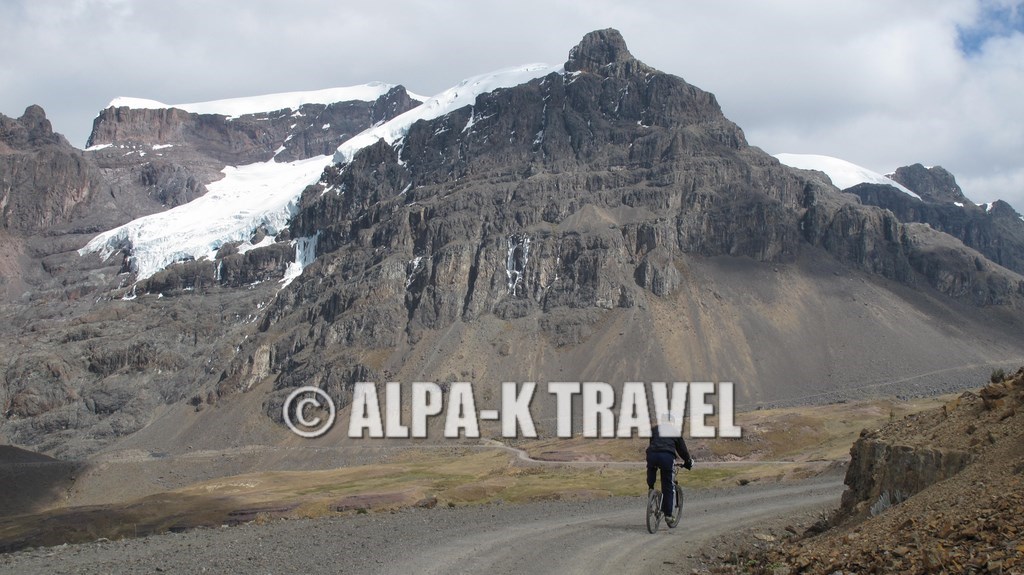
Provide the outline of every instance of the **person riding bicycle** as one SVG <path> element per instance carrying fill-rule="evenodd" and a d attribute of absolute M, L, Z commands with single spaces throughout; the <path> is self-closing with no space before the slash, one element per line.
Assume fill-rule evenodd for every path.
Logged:
<path fill-rule="evenodd" d="M 647 484 L 650 491 L 654 487 L 657 470 L 661 471 L 662 510 L 666 519 L 672 517 L 674 491 L 672 483 L 672 468 L 677 454 L 683 460 L 685 469 L 692 469 L 693 461 L 682 438 L 682 430 L 681 425 L 676 425 L 671 414 L 661 416 L 661 421 L 656 425 L 652 427 L 650 440 L 646 451 L 647 469 Z"/>

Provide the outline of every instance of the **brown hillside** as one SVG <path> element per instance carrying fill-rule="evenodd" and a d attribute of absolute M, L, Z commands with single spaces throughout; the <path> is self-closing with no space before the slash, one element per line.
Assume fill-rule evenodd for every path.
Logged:
<path fill-rule="evenodd" d="M 982 389 L 979 393 L 967 392 L 943 407 L 895 421 L 880 430 L 865 431 L 851 450 L 852 459 L 842 506 L 832 522 L 840 525 L 819 535 L 790 542 L 746 559 L 754 573 L 1024 573 L 1024 367 L 1014 374 Z M 907 492 L 916 483 L 922 489 L 919 493 Z M 962 463 L 962 472 L 953 469 Z"/>

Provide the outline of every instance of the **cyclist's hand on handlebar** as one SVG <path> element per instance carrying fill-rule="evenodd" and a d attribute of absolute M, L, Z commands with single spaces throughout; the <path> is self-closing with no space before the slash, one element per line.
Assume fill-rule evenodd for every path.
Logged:
<path fill-rule="evenodd" d="M 693 463 L 693 458 L 689 458 L 683 463 L 683 467 L 687 469 L 688 470 L 692 469 Z"/>

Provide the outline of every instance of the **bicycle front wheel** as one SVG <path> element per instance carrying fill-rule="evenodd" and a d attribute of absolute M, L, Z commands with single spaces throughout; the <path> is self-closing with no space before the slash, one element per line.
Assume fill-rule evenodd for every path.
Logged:
<path fill-rule="evenodd" d="M 654 491 L 649 494 L 646 511 L 646 525 L 649 533 L 653 534 L 658 530 L 661 518 L 661 514 L 660 510 L 661 504 L 661 496 L 660 492 Z"/>
<path fill-rule="evenodd" d="M 681 521 L 684 500 L 682 488 L 676 484 L 675 489 L 674 511 L 672 519 L 666 519 L 666 525 L 670 528 L 675 528 Z"/>

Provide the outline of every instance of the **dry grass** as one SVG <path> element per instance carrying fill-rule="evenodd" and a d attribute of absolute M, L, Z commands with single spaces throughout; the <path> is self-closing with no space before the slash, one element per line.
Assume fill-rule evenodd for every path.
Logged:
<path fill-rule="evenodd" d="M 739 439 L 688 439 L 687 445 L 699 461 L 785 461 L 800 462 L 844 459 L 862 429 L 880 427 L 891 419 L 932 408 L 949 401 L 953 395 L 904 402 L 877 400 L 826 405 L 762 410 L 736 413 L 736 423 L 743 428 L 743 437 Z M 567 439 L 546 439 L 529 442 L 519 446 L 533 457 L 539 459 L 573 461 L 643 461 L 647 439 L 587 439 L 575 437 Z M 709 418 L 709 424 L 715 424 L 714 418 Z"/>

